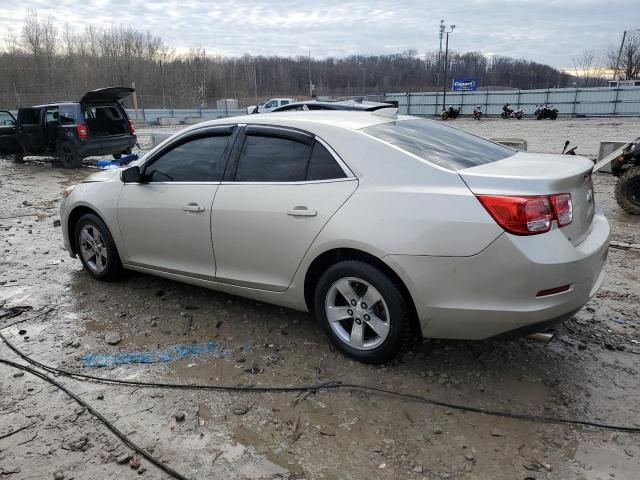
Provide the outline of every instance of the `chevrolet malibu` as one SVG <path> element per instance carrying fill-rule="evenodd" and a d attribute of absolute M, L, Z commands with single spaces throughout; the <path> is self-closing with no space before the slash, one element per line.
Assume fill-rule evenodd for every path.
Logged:
<path fill-rule="evenodd" d="M 389 360 L 416 338 L 480 339 L 528 335 L 545 331 L 573 315 L 595 294 L 602 282 L 609 238 L 609 224 L 594 202 L 590 160 L 576 156 L 545 155 L 519 152 L 430 120 L 398 115 L 391 108 L 372 112 L 293 112 L 222 119 L 199 124 L 177 133 L 126 169 L 101 172 L 66 190 L 61 212 L 65 248 L 98 280 L 113 280 L 125 268 L 313 313 L 333 343 L 344 353 L 365 362 L 378 363 Z"/>

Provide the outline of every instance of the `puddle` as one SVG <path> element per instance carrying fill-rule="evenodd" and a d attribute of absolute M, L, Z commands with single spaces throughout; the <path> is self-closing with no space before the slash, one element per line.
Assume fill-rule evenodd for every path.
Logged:
<path fill-rule="evenodd" d="M 584 475 L 585 480 L 602 480 L 615 478 L 617 480 L 636 480 L 639 478 L 640 466 L 640 450 L 637 446 L 633 447 L 622 448 L 618 445 L 598 445 L 580 441 L 574 459 L 585 467 L 581 474 Z"/>

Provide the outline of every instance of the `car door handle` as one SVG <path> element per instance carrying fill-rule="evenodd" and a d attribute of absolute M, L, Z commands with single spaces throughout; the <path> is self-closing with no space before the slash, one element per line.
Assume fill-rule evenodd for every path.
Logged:
<path fill-rule="evenodd" d="M 190 203 L 188 204 L 183 206 L 183 211 L 190 212 L 200 213 L 205 211 L 205 208 L 195 203 Z"/>
<path fill-rule="evenodd" d="M 307 207 L 303 206 L 297 206 L 292 209 L 287 211 L 287 215 L 294 216 L 308 217 L 312 217 L 317 215 L 317 211 L 315 210 L 309 210 Z"/>

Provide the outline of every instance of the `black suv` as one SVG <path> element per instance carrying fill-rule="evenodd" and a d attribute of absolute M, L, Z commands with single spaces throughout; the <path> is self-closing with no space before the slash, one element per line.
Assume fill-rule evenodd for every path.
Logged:
<path fill-rule="evenodd" d="M 16 162 L 22 162 L 25 155 L 56 155 L 66 168 L 75 168 L 81 166 L 82 159 L 89 156 L 112 155 L 117 159 L 123 154 L 129 154 L 136 143 L 135 129 L 120 102 L 135 90 L 127 87 L 109 87 L 88 92 L 77 102 L 63 102 L 20 108 L 18 112 L 17 121 L 9 111 L 0 111 L 0 154 L 13 154 Z"/>

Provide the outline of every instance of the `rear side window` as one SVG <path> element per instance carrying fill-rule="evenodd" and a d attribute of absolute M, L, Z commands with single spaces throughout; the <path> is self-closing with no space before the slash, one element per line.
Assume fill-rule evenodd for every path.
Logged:
<path fill-rule="evenodd" d="M 291 139 L 269 136 L 247 135 L 239 159 L 235 180 L 239 182 L 281 182 L 304 181 L 306 176 L 306 170 L 310 147 L 306 144 Z"/>
<path fill-rule="evenodd" d="M 439 124 L 434 121 L 423 119 L 412 119 L 381 124 L 364 128 L 362 131 L 374 137 L 387 142 L 403 150 L 444 168 L 455 171 L 500 160 L 514 155 L 516 151 L 506 147 L 457 129 Z"/>
<path fill-rule="evenodd" d="M 225 152 L 230 136 L 226 135 L 199 137 L 185 142 L 163 154 L 145 169 L 145 173 L 149 178 L 151 182 L 215 182 L 220 181 L 224 172 L 226 156 Z"/>
<path fill-rule="evenodd" d="M 307 175 L 307 180 L 325 180 L 342 178 L 346 177 L 345 173 L 327 149 L 320 143 L 316 141 L 310 160 Z"/>
<path fill-rule="evenodd" d="M 32 125 L 40 123 L 40 110 L 38 109 L 26 108 L 21 111 L 21 115 L 20 123 L 24 125 Z"/>

